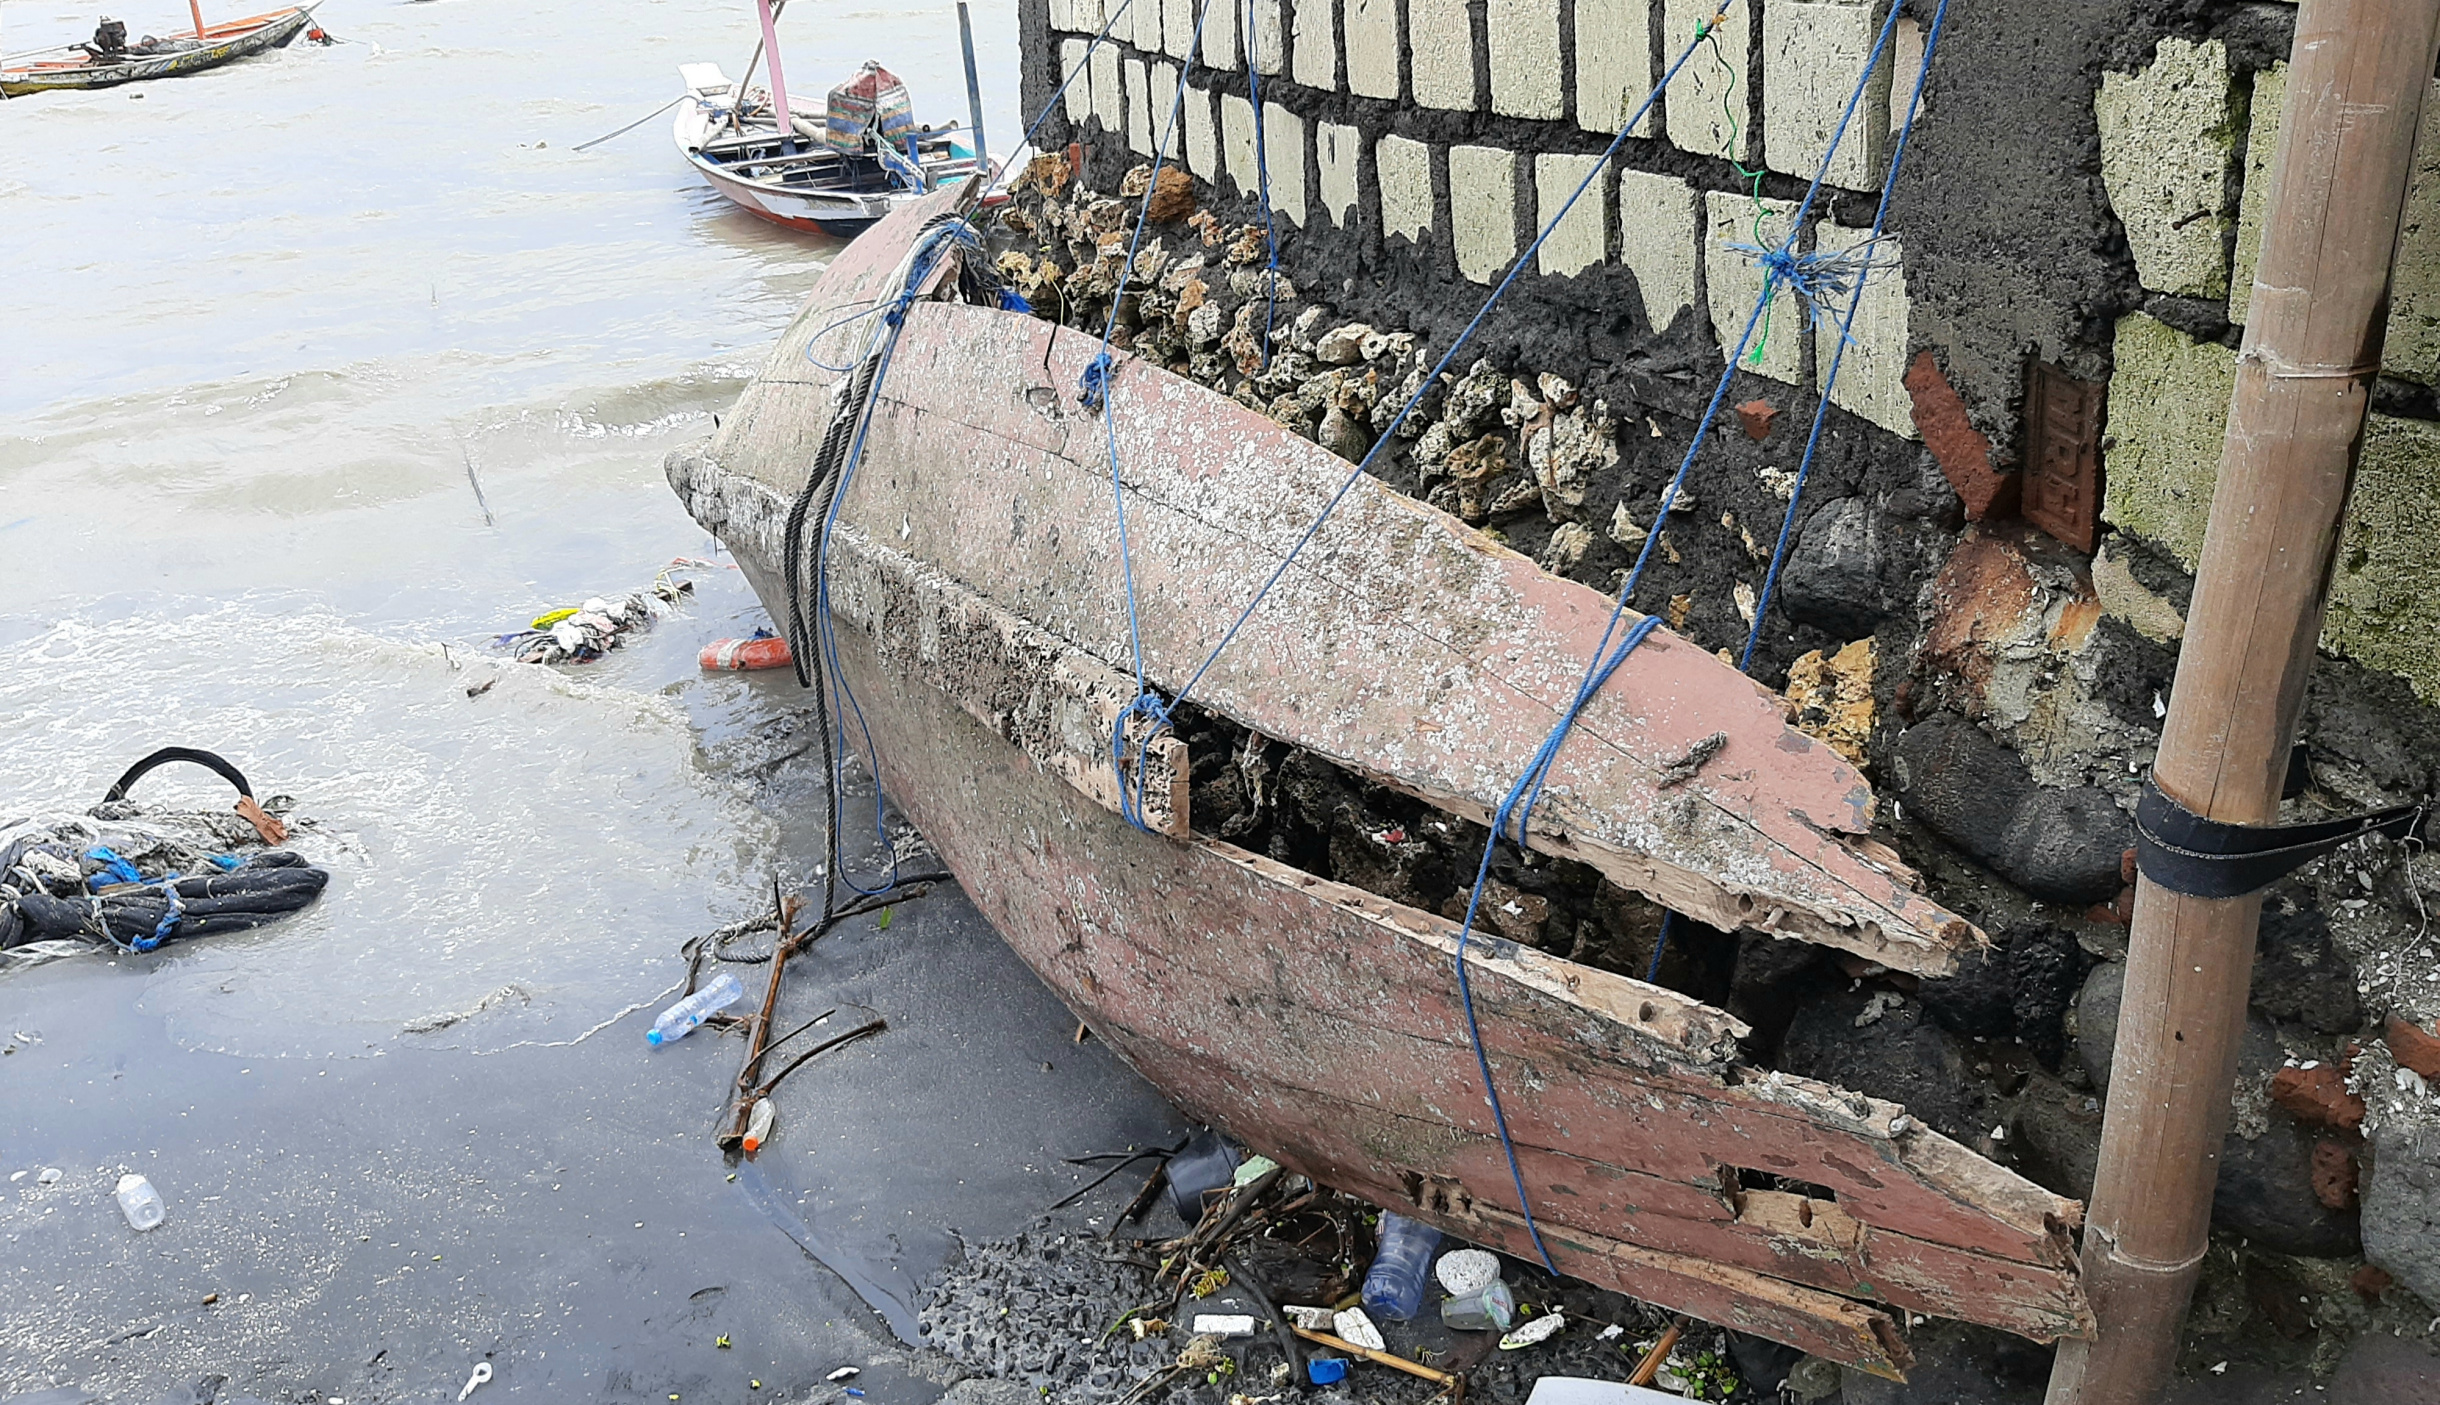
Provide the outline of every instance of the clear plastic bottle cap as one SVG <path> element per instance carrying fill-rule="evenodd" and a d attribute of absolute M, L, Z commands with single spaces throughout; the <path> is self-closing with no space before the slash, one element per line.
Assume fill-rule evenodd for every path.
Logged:
<path fill-rule="evenodd" d="M 1480 1249 L 1458 1249 L 1445 1254 L 1437 1261 L 1436 1274 L 1443 1288 L 1453 1296 L 1462 1297 L 1482 1291 L 1500 1277 L 1500 1267 L 1496 1254 Z"/>

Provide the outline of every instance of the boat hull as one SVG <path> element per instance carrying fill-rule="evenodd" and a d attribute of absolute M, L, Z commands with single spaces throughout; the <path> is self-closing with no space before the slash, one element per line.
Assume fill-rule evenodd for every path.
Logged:
<path fill-rule="evenodd" d="M 1107 737 L 1136 686 L 1111 649 L 1106 550 L 1092 530 L 1111 489 L 1067 477 L 1066 436 L 1098 455 L 1098 422 L 1053 413 L 1094 340 L 972 308 L 920 303 L 910 311 L 863 463 L 827 549 L 841 678 L 861 696 L 881 782 L 1015 951 L 1103 1038 L 1179 1105 L 1306 1175 L 1523 1257 L 1535 1252 L 1484 1095 L 1456 970 L 1456 924 L 1191 832 L 1181 783 L 1141 830 L 1114 812 Z M 1473 1006 L 1544 1242 L 1565 1273 L 1886 1376 L 1907 1366 L 1901 1310 L 1996 1325 L 2042 1341 L 2091 1330 L 2068 1236 L 2082 1211 L 1874 1099 L 1741 1063 L 1738 1021 L 1680 994 L 1478 933 L 1464 950 Z M 1442 762 L 1417 719 L 1486 714 L 1492 729 L 1458 747 L 1492 771 L 1533 714 L 1518 676 L 1565 678 L 1600 599 L 1491 546 L 1431 509 L 1367 488 L 1350 496 L 1343 521 L 1358 540 L 1420 551 L 1432 570 L 1384 567 L 1462 596 L 1507 676 L 1473 676 L 1437 714 L 1413 674 L 1444 676 L 1426 641 L 1401 632 L 1429 600 L 1399 595 L 1374 619 L 1366 602 L 1395 587 L 1341 551 L 1315 601 L 1325 622 L 1248 649 L 1297 650 L 1317 630 L 1322 657 L 1276 654 L 1239 680 L 1217 671 L 1204 703 L 1265 734 L 1322 752 L 1400 747 L 1408 784 Z M 1144 595 L 1143 625 L 1157 678 L 1228 620 L 1211 607 L 1275 561 L 1279 522 L 1232 522 L 1240 507 L 1286 521 L 1315 486 L 1345 478 L 1344 462 L 1306 484 L 1299 442 L 1205 391 L 1137 365 L 1113 380 L 1147 409 L 1121 414 L 1139 574 L 1190 561 Z M 875 295 L 874 276 L 897 263 L 921 207 L 841 252 L 767 368 L 708 446 L 672 455 L 668 476 L 692 514 L 728 544 L 776 619 L 788 617 L 782 527 L 828 416 L 829 381 L 805 356 L 815 331 Z M 1787 751 L 1789 769 L 1684 781 L 1759 814 L 1795 794 L 1825 813 L 1853 774 L 1799 746 L 1748 684 L 1683 644 L 1647 653 L 1613 685 L 1634 709 L 1587 714 L 1604 745 L 1648 747 L 1674 699 L 1756 752 Z M 1577 795 L 1655 804 L 1633 772 L 1573 773 Z M 1225 446 L 1234 458 L 1193 460 L 1191 513 L 1162 466 L 1179 441 Z M 1405 733 L 1346 731 L 1376 714 Z M 1348 676 L 1376 691 L 1341 697 Z"/>
<path fill-rule="evenodd" d="M 210 28 L 202 48 L 147 57 L 126 63 L 105 65 L 83 64 L 0 71 L 0 95 L 12 98 L 43 92 L 95 89 L 194 73 L 287 45 L 310 23 L 312 5 Z"/>
<path fill-rule="evenodd" d="M 861 192 L 822 189 L 780 180 L 742 176 L 705 151 L 721 133 L 729 87 L 724 78 L 713 93 L 692 89 L 673 122 L 673 140 L 696 172 L 718 193 L 749 215 L 791 229 L 849 239 L 871 228 L 894 210 L 924 198 L 923 194 L 901 190 Z M 798 133 L 817 133 L 805 138 L 809 147 L 817 144 L 826 109 L 792 101 Z"/>

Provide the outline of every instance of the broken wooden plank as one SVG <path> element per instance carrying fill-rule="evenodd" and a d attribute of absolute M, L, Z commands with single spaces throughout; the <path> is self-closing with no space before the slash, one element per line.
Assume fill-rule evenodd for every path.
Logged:
<path fill-rule="evenodd" d="M 1608 598 L 1553 576 L 1448 517 L 1364 477 L 1194 690 L 1205 707 L 1480 823 L 1554 724 L 1612 617 Z M 1777 699 L 1708 653 L 1661 629 L 1630 658 L 1582 715 L 1535 812 L 1533 842 L 1713 925 L 1805 937 L 1917 974 L 1942 975 L 1979 935 L 1853 841 L 1869 827 L 1870 792 L 1851 765 L 1786 724 Z M 1103 428 L 1071 396 L 1095 340 L 985 309 L 925 303 L 912 311 L 875 408 L 865 464 L 842 509 L 850 520 L 910 531 L 902 545 L 1001 606 L 1114 663 L 1132 656 Z M 1113 392 L 1146 673 L 1172 691 L 1192 677 L 1351 466 L 1209 390 L 1122 356 Z M 1725 740 L 1684 782 L 1663 786 L 1671 765 L 1717 734 Z"/>
<path fill-rule="evenodd" d="M 1145 828 L 1178 839 L 1190 837 L 1190 759 L 1185 741 L 1173 735 L 1147 738 L 1148 723 L 1130 718 L 1131 748 L 1123 770 L 1112 765 L 1112 729 L 1138 696 L 1133 678 L 997 608 L 910 556 L 873 546 L 858 530 L 842 526 L 834 532 L 830 553 L 832 618 L 869 636 L 900 667 L 923 677 L 978 721 L 1051 773 L 1112 813 L 1125 814 L 1121 793 L 1141 768 L 1143 785 L 1133 798 Z M 718 524 L 733 547 L 773 562 L 783 555 L 786 503 L 759 481 L 716 473 L 700 453 L 680 452 L 669 473 L 698 519 Z"/>
<path fill-rule="evenodd" d="M 1151 839 L 1035 778 L 943 696 L 873 657 L 857 634 L 841 638 L 842 659 L 862 690 L 894 701 L 874 719 L 893 794 L 959 871 L 993 876 L 973 893 L 1004 936 L 1127 1058 L 1183 1106 L 1268 1149 L 1290 1143 L 1333 1183 L 1377 1197 L 1408 1195 L 1403 1177 L 1458 1186 L 1476 1212 L 1514 1204 L 1481 1095 L 1452 989 L 1448 946 L 1416 937 L 1435 925 L 1453 945 L 1453 925 L 1407 908 L 1382 921 L 1382 901 L 1204 839 L 1185 846 Z M 1916 1173 L 1923 1149 L 1947 1142 L 1886 1103 L 1847 1099 L 1837 1125 L 1816 1125 L 1795 1104 L 1749 1099 L 1737 1080 L 1679 1059 L 1640 1068 L 1601 1049 L 1620 1035 L 1611 1018 L 1570 1000 L 1562 961 L 1541 956 L 1529 982 L 1487 942 L 1473 961 L 1477 1009 L 1520 1146 L 1692 1188 L 1717 1187 L 1726 1164 L 1831 1186 L 1843 1213 L 1891 1233 L 1880 1251 L 1908 1264 L 1895 1291 L 1931 1310 L 2049 1337 L 2080 1322 L 2081 1297 L 2054 1230 L 2076 1207 L 2043 1194 L 2045 1214 L 2013 1220 Z M 1536 1211 L 1551 1225 L 1633 1245 L 1637 1223 L 1538 1160 Z M 1711 1257 L 1777 1263 L 1764 1233 L 1730 1230 L 1714 1235 Z M 1686 1311 L 1721 1310 L 1689 1286 Z M 1827 1269 L 1797 1264 L 1820 1282 L 1844 1281 Z M 1861 1340 L 1840 1308 L 1851 1358 Z"/>

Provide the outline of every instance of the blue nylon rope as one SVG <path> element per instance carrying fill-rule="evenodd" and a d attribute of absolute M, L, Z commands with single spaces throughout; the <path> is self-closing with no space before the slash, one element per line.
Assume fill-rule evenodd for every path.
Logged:
<path fill-rule="evenodd" d="M 1739 664 L 1741 670 L 1748 672 L 1788 554 L 1804 490 L 1816 457 L 1831 399 L 1863 297 L 1866 274 L 1859 274 L 1852 298 L 1841 323 L 1839 340 L 1818 398 L 1804 454 L 1797 471 L 1790 498 Z M 1901 173 L 1911 132 L 1920 108 L 1931 63 L 1943 33 L 1949 0 L 1940 0 L 1926 35 L 1924 54 L 1910 98 L 1906 118 L 1894 145 L 1867 247 L 1883 235 L 1892 197 Z"/>
<path fill-rule="evenodd" d="M 1582 196 L 1703 41 L 1698 33 L 1624 124 L 1603 154 L 1550 221 L 1525 250 L 1427 378 L 1422 381 L 1372 447 L 1229 628 L 1172 703 L 1163 703 L 1145 684 L 1131 565 L 1127 558 L 1123 494 L 1107 392 L 1112 371 L 1107 347 L 1126 277 L 1132 272 L 1135 249 L 1132 243 L 1100 349 L 1083 378 L 1084 403 L 1103 409 L 1112 468 L 1113 493 L 1118 502 L 1122 569 L 1138 683 L 1138 698 L 1112 727 L 1112 759 L 1122 793 L 1122 812 L 1137 828 L 1143 828 L 1140 806 L 1144 770 L 1141 742 L 1133 787 L 1125 774 L 1126 730 L 1132 718 L 1145 717 L 1153 722 L 1145 743 L 1170 721 L 1172 709 L 1184 699 L 1355 484 L 1488 315 L 1525 269 L 1531 266 L 1541 246 Z M 1659 622 L 1649 617 L 1638 621 L 1612 651 L 1611 645 L 1625 610 L 1624 590 L 1573 702 L 1501 805 L 1477 877 L 1454 961 L 1462 1000 L 1486 1095 L 1506 1154 L 1528 1232 L 1546 1268 L 1558 1272 L 1539 1232 L 1487 1055 L 1482 1046 L 1472 999 L 1466 953 L 1498 833 L 1513 821 L 1520 838 L 1542 790 L 1542 781 L 1576 715 Z M 1250 81 L 1258 82 L 1259 63 L 1249 22 L 1248 65 Z M 1156 151 L 1155 177 L 1167 149 L 1167 131 Z M 1262 116 L 1257 103 L 1255 115 L 1259 170 Z M 1145 217 L 1140 211 L 1135 238 L 1140 241 Z M 1747 337 L 1760 313 L 1759 305 L 1748 325 Z M 1267 172 L 1263 205 L 1268 219 Z M 1147 209 L 1152 187 L 1146 186 Z"/>
<path fill-rule="evenodd" d="M 1898 10 L 1894 5 L 1804 199 L 1793 216 L 1786 240 L 1759 260 L 1765 274 L 1764 284 L 1735 351 L 1726 362 L 1701 423 L 1664 495 L 1633 569 L 1621 587 L 1608 624 L 1574 696 L 1503 801 L 1486 836 L 1455 959 L 1462 1004 L 1484 1084 L 1529 1233 L 1547 1268 L 1558 1271 L 1541 1239 L 1479 1031 L 1465 958 L 1500 838 L 1507 832 L 1521 849 L 1527 842 L 1529 821 L 1558 753 L 1585 707 L 1659 623 L 1655 616 L 1641 617 L 1612 651 L 1611 644 L 1671 515 L 1683 499 L 1683 484 L 1712 426 L 1746 348 L 1780 281 L 1790 282 L 1811 306 L 1814 296 L 1804 281 L 1815 276 L 1806 259 L 1793 253 L 1813 201 L 1893 32 Z M 1657 975 L 1669 924 L 1666 917 L 1647 978 Z M 1859 304 L 1863 280 L 1858 276 L 1856 292 Z"/>
<path fill-rule="evenodd" d="M 843 782 L 848 746 L 845 715 L 853 715 L 874 772 L 874 829 L 890 859 L 888 874 L 877 887 L 865 888 L 843 872 L 831 876 L 863 896 L 878 896 L 897 887 L 900 864 L 887 834 L 878 753 L 861 706 L 839 666 L 834 621 L 830 612 L 827 553 L 838 517 L 860 463 L 876 405 L 896 349 L 906 313 L 917 299 L 917 292 L 947 243 L 978 250 L 982 245 L 970 226 L 961 220 L 940 225 L 920 238 L 911 255 L 904 286 L 877 311 L 884 321 L 866 355 L 878 357 L 871 391 L 860 409 L 857 426 L 822 524 L 817 547 L 825 568 L 817 572 L 815 623 L 817 645 L 825 658 L 825 679 L 835 698 L 831 712 L 837 733 L 828 822 L 835 828 L 844 818 Z M 844 699 L 845 713 L 834 704 Z"/>
<path fill-rule="evenodd" d="M 1258 199 L 1263 217 L 1267 252 L 1265 299 L 1265 328 L 1261 348 L 1261 369 L 1267 372 L 1272 358 L 1278 275 L 1278 240 L 1270 192 L 1265 127 L 1260 89 L 1258 7 L 1264 0 L 1245 0 L 1245 50 L 1259 192 Z"/>
<path fill-rule="evenodd" d="M 1490 1104 L 1529 1234 L 1545 1266 L 1557 1270 L 1539 1232 L 1486 1050 L 1482 1046 L 1466 957 L 1499 838 L 1510 833 L 1521 847 L 1526 841 L 1531 814 L 1541 796 L 1550 770 L 1580 714 L 1629 656 L 1658 627 L 1657 617 L 1641 617 L 1620 636 L 1620 626 L 1670 516 L 1683 500 L 1683 485 L 1716 419 L 1739 362 L 1777 288 L 1785 282 L 1807 305 L 1808 315 L 1832 293 L 1847 291 L 1842 278 L 1856 266 L 1797 252 L 1809 214 L 1826 180 L 1829 165 L 1840 147 L 1871 78 L 1888 49 L 1898 14 L 1893 7 L 1804 197 L 1790 219 L 1789 233 L 1776 249 L 1754 251 L 1765 278 L 1762 289 L 1709 400 L 1694 437 L 1662 497 L 1656 517 L 1627 580 L 1623 581 L 1611 616 L 1574 695 L 1492 817 L 1454 960 L 1462 1003 L 1487 1100 Z M 1084 375 L 1085 403 L 1102 407 L 1112 468 L 1113 491 L 1119 507 L 1122 578 L 1126 587 L 1131 644 L 1134 648 L 1139 697 L 1113 729 L 1112 758 L 1124 789 L 1125 728 L 1132 717 L 1145 716 L 1153 720 L 1155 732 L 1169 722 L 1171 710 L 1186 698 L 1359 479 L 1452 362 L 1571 209 L 1598 177 L 1602 168 L 1704 40 L 1711 26 L 1705 26 L 1680 54 L 1633 115 L 1627 119 L 1605 153 L 1554 216 L 1537 235 L 1427 377 L 1423 379 L 1372 447 L 1248 603 L 1172 702 L 1164 704 L 1146 688 L 1131 568 L 1126 556 L 1123 491 L 1107 394 L 1111 373 L 1108 344 L 1118 311 L 1115 298 L 1100 350 Z M 1922 72 L 1918 76 L 1906 125 L 1893 156 L 1890 181 L 1885 183 L 1873 238 L 1878 239 L 1907 137 L 1919 108 L 1923 86 L 1946 12 L 1947 0 L 1942 0 L 1927 42 Z M 1815 429 L 1783 529 L 1764 600 L 1757 604 L 1757 628 L 1781 564 L 1803 474 L 1809 471 L 1818 441 L 1822 412 L 1817 405 Z M 1842 325 L 1839 351 L 1834 357 L 1830 385 L 1844 352 L 1869 268 L 1854 272 L 1854 296 Z M 1248 61 L 1250 90 L 1258 95 L 1258 59 L 1249 2 Z M 1258 166 L 1262 170 L 1263 202 L 1268 224 L 1267 166 L 1261 162 L 1261 112 L 1257 95 L 1254 108 Z M 1666 921 L 1651 964 L 1655 976 L 1666 944 L 1668 925 Z M 1120 293 L 1132 269 L 1136 245 L 1131 243 L 1127 268 L 1122 270 Z M 1156 157 L 1155 176 L 1166 153 L 1169 133 L 1165 131 Z M 1140 212 L 1135 242 L 1140 243 L 1144 220 Z M 1140 808 L 1127 816 L 1141 828 Z M 1140 798 L 1142 767 L 1139 763 L 1136 790 Z M 1747 653 L 1750 660 L 1754 637 L 1749 635 Z M 1174 127 L 1177 110 L 1174 101 L 1170 124 Z M 1821 402 L 1826 405 L 1829 386 L 1825 386 Z M 1266 327 L 1265 358 L 1270 352 Z M 1273 264 L 1275 289 L 1276 251 Z"/>
<path fill-rule="evenodd" d="M 1869 269 L 1858 273 L 1830 366 L 1816 404 L 1804 454 L 1797 471 L 1772 558 L 1739 661 L 1740 671 L 1750 671 L 1760 635 L 1778 588 L 1809 475 L 1816 460 L 1828 410 L 1862 298 Z M 1883 235 L 1890 205 L 1921 103 L 1930 68 L 1944 29 L 1949 0 L 1940 0 L 1926 35 L 1925 51 L 1884 181 L 1868 246 Z M 1665 912 L 1645 980 L 1656 984 L 1678 914 Z M 1877 63 L 1883 48 L 1877 43 L 1871 62 Z M 1891 27 L 1885 22 L 1884 40 Z M 1856 106 L 1851 99 L 1849 116 Z"/>
<path fill-rule="evenodd" d="M 1505 295 L 1569 211 L 1598 178 L 1603 165 L 1612 158 L 1691 57 L 1701 37 L 1683 49 L 1653 89 L 1622 126 L 1601 158 L 1517 260 L 1477 313 L 1393 417 L 1373 445 L 1251 599 L 1178 694 L 1176 702 L 1183 702 L 1331 515 L 1395 437 L 1395 431 L 1404 423 L 1478 330 L 1490 311 Z M 1724 14 L 1737 0 L 1726 0 L 1719 13 Z"/>
<path fill-rule="evenodd" d="M 1109 350 L 1120 311 L 1149 220 L 1149 208 L 1181 119 L 1187 82 L 1200 58 L 1203 27 L 1213 7 L 1207 2 L 1198 15 L 1194 33 L 1173 94 L 1171 110 L 1155 146 L 1154 159 L 1097 351 L 1080 377 L 1080 404 L 1101 414 L 1110 469 L 1131 656 L 1138 696 L 1112 724 L 1111 752 L 1113 770 L 1119 784 L 1122 817 L 1139 830 L 1147 829 L 1142 817 L 1146 766 L 1144 751 L 1139 746 L 1133 781 L 1127 777 L 1128 727 L 1138 717 L 1148 721 L 1147 742 L 1169 723 L 1170 711 L 1150 689 L 1146 677 L 1112 401 L 1109 393 L 1115 370 Z"/>

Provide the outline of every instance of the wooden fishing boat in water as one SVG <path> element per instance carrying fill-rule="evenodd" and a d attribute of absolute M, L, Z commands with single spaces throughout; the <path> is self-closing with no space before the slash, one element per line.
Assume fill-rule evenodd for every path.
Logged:
<path fill-rule="evenodd" d="M 198 7 L 194 12 L 194 35 L 141 41 L 133 46 L 124 45 L 124 25 L 106 20 L 95 41 L 0 58 L 0 96 L 18 97 L 46 91 L 91 89 L 193 73 L 273 49 L 285 47 L 309 26 L 316 2 L 215 25 L 204 24 Z M 116 39 L 104 41 L 115 25 Z"/>
<path fill-rule="evenodd" d="M 992 170 L 950 133 L 917 128 L 905 105 L 905 88 L 874 63 L 832 93 L 826 106 L 791 99 L 791 121 L 782 132 L 769 90 L 733 84 L 714 63 L 681 65 L 686 94 L 673 121 L 673 139 L 707 184 L 756 217 L 796 229 L 851 238 L 905 203 Z M 868 122 L 842 111 L 861 87 L 868 112 L 877 96 L 885 106 Z"/>
<path fill-rule="evenodd" d="M 840 678 L 861 698 L 880 780 L 1013 948 L 1108 1043 L 1182 1108 L 1303 1174 L 1515 1255 L 1534 1256 L 1456 978 L 1460 928 L 1442 917 L 1240 848 L 1194 825 L 1185 739 L 1148 738 L 1133 766 L 1142 828 L 1123 818 L 1110 736 L 1138 694 L 1122 560 L 1130 558 L 1145 678 L 1170 696 L 1210 657 L 1193 695 L 1205 711 L 1466 820 L 1483 822 L 1553 725 L 1603 636 L 1613 603 L 1365 476 L 1224 651 L 1212 650 L 1350 471 L 1346 462 L 1211 390 L 1120 352 L 1105 382 L 1128 519 L 1121 554 L 1103 417 L 1076 399 L 1097 341 L 1020 313 L 955 300 L 956 277 L 935 276 L 907 311 L 870 401 L 863 453 L 819 550 Z M 1477 932 L 1464 948 L 1473 1009 L 1541 1236 L 1564 1273 L 1888 1377 L 1908 1366 L 1907 1313 L 1964 1319 L 2045 1341 L 2091 1331 L 2070 1236 L 2082 1210 L 1873 1097 L 1749 1064 L 1740 1021 L 1687 995 Z M 1982 935 L 1917 891 L 1902 863 L 1869 838 L 1871 792 L 1853 766 L 1785 723 L 1777 698 L 1699 647 L 1659 628 L 1593 698 L 1554 765 L 1527 841 L 1705 923 L 1829 945 L 1905 972 L 1945 974 Z M 841 254 L 717 436 L 669 458 L 668 478 L 693 515 L 728 544 L 776 619 L 819 603 L 792 599 L 787 530 L 840 394 L 870 323 L 839 324 L 894 292 L 927 219 L 959 208 L 952 190 L 899 210 Z"/>

